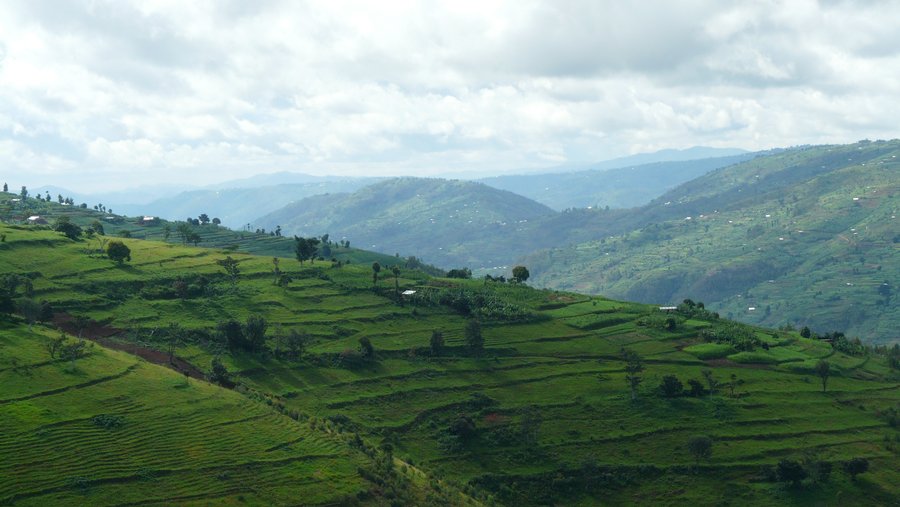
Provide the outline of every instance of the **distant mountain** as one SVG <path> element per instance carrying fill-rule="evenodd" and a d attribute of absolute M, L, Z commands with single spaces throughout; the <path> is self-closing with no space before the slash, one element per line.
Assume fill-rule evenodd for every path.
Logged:
<path fill-rule="evenodd" d="M 204 188 L 211 189 L 222 189 L 253 188 L 289 184 L 299 184 L 318 183 L 350 180 L 355 179 L 351 178 L 332 176 L 318 176 L 302 173 L 281 171 L 281 172 L 258 174 L 245 178 L 230 180 L 209 185 Z M 362 181 L 367 178 L 356 178 Z M 372 183 L 371 179 L 368 183 Z"/>
<path fill-rule="evenodd" d="M 331 192 L 351 192 L 370 183 L 375 179 L 356 178 L 348 179 L 319 179 L 309 182 L 245 188 L 204 189 L 179 193 L 144 204 L 134 205 L 119 205 L 116 210 L 131 215 L 143 214 L 157 216 L 172 220 L 183 220 L 188 217 L 195 217 L 202 213 L 218 218 L 229 227 L 240 228 L 261 215 L 278 209 L 288 204 L 313 195 Z M 251 181 L 243 181 L 242 184 L 251 185 Z M 256 182 L 265 181 L 257 178 Z"/>
<path fill-rule="evenodd" d="M 454 180 L 411 178 L 389 179 L 363 188 L 353 193 L 322 195 L 304 199 L 253 221 L 269 230 L 280 224 L 285 233 L 308 236 L 329 233 L 333 239 L 347 238 L 359 247 L 389 253 L 396 252 L 402 255 L 414 255 L 441 266 L 483 265 L 510 259 L 510 251 L 526 252 L 504 241 L 513 232 L 527 228 L 528 222 L 556 213 L 550 208 L 521 196 L 479 183 Z"/>
<path fill-rule="evenodd" d="M 478 180 L 490 186 L 523 195 L 557 210 L 572 208 L 596 207 L 627 208 L 643 205 L 680 184 L 719 168 L 752 159 L 757 155 L 751 152 L 723 157 L 705 158 L 694 160 L 657 162 L 614 169 L 594 169 L 574 172 L 499 176 Z"/>
<path fill-rule="evenodd" d="M 543 286 L 584 291 L 652 303 L 673 303 L 686 298 L 703 301 L 711 308 L 735 319 L 774 326 L 789 323 L 821 331 L 840 330 L 867 339 L 879 341 L 900 340 L 900 306 L 896 302 L 900 273 L 900 223 L 896 218 L 900 205 L 900 141 L 863 142 L 852 145 L 811 147 L 789 150 L 720 169 L 676 188 L 646 206 L 623 213 L 595 240 L 529 255 L 523 261 L 531 268 L 534 282 Z"/>

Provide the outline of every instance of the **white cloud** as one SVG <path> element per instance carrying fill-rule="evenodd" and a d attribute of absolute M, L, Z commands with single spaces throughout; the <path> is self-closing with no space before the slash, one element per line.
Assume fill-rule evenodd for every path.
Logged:
<path fill-rule="evenodd" d="M 102 182 L 111 188 L 164 178 L 193 183 L 279 170 L 357 174 L 434 174 L 444 172 L 483 172 L 605 159 L 637 151 L 705 145 L 756 148 L 896 137 L 900 82 L 900 36 L 888 20 L 900 18 L 900 4 L 875 2 L 645 2 L 626 4 L 611 1 L 317 2 L 50 1 L 18 0 L 0 7 L 0 167 L 29 172 L 28 184 Z"/>

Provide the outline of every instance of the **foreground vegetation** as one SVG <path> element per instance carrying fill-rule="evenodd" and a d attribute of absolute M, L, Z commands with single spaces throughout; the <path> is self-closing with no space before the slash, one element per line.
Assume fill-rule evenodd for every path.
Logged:
<path fill-rule="evenodd" d="M 481 280 L 443 279 L 401 268 L 374 273 L 371 265 L 279 259 L 278 270 L 291 276 L 288 284 L 277 283 L 272 257 L 124 238 L 132 260 L 113 261 L 87 241 L 37 227 L 0 226 L 0 267 L 8 301 L 20 308 L 0 330 L 0 406 L 1 502 L 17 504 L 177 502 L 475 504 L 721 504 L 893 504 L 897 502 L 900 393 L 896 351 L 859 348 L 840 349 L 793 331 L 775 331 L 728 323 L 693 301 L 667 313 L 649 306 Z M 79 334 L 97 344 L 70 354 Z M 69 333 L 61 348 L 50 350 L 61 329 Z M 818 367 L 823 360 L 831 368 L 824 379 Z"/>

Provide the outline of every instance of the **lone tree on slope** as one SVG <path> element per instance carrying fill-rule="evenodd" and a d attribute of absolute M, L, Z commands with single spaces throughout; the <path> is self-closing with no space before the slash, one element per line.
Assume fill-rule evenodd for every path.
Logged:
<path fill-rule="evenodd" d="M 520 283 L 524 283 L 529 278 L 530 274 L 527 268 L 524 266 L 519 265 L 514 267 L 512 271 L 513 278 L 516 282 Z"/>
<path fill-rule="evenodd" d="M 473 319 L 467 322 L 464 333 L 466 345 L 470 351 L 478 353 L 483 349 L 484 343 L 484 339 L 482 335 L 481 326 L 477 320 Z"/>
<path fill-rule="evenodd" d="M 826 386 L 828 378 L 830 375 L 830 364 L 827 360 L 821 359 L 816 365 L 814 369 L 815 373 L 821 378 L 823 392 L 827 391 L 826 390 Z"/>
<path fill-rule="evenodd" d="M 372 266 L 373 276 L 373 286 L 377 285 L 378 275 L 381 270 L 381 264 L 376 261 L 377 262 L 373 262 Z"/>
<path fill-rule="evenodd" d="M 634 351 L 622 348 L 622 355 L 626 363 L 625 369 L 626 373 L 625 379 L 630 388 L 631 400 L 635 402 L 637 394 L 637 388 L 642 381 L 641 373 L 644 369 L 639 356 Z"/>
<path fill-rule="evenodd" d="M 708 460 L 712 457 L 712 439 L 705 435 L 698 435 L 690 438 L 687 445 L 689 451 L 695 460 L 695 464 L 698 466 L 701 459 Z"/>
<path fill-rule="evenodd" d="M 107 247 L 107 257 L 121 265 L 125 261 L 131 261 L 130 251 L 129 247 L 120 241 L 111 241 Z"/>
<path fill-rule="evenodd" d="M 228 276 L 231 283 L 232 287 L 236 286 L 236 285 L 240 271 L 238 264 L 238 261 L 229 256 L 224 259 L 220 259 L 215 262 L 220 265 Z"/>

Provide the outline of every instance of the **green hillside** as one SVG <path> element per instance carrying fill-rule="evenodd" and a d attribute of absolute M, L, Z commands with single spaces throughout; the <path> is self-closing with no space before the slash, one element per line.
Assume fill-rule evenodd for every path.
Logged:
<path fill-rule="evenodd" d="M 240 273 L 232 282 L 219 264 L 224 251 L 125 238 L 132 261 L 118 264 L 95 252 L 85 240 L 75 241 L 41 228 L 0 226 L 0 273 L 29 278 L 34 299 L 52 305 L 54 325 L 161 363 L 204 370 L 218 357 L 238 387 L 231 392 L 97 345 L 91 354 L 74 362 L 51 359 L 45 343 L 59 333 L 38 323 L 31 333 L 20 315 L 9 318 L 0 335 L 0 426 L 4 473 L 0 474 L 0 502 L 19 504 L 253 503 L 500 504 L 804 505 L 841 504 L 894 505 L 898 502 L 900 378 L 881 350 L 839 348 L 795 333 L 730 324 L 693 305 L 666 314 L 651 306 L 493 282 L 433 278 L 417 270 L 383 271 L 374 285 L 369 265 L 300 264 L 286 257 L 279 264 L 294 279 L 286 288 L 274 284 L 271 258 L 232 252 Z M 242 341 L 215 329 L 230 319 L 246 324 Z M 711 455 L 690 453 L 688 443 L 697 435 L 711 438 Z M 852 480 L 842 465 L 854 459 L 865 459 L 869 469 Z M 831 366 L 826 391 L 812 370 L 822 358 Z M 250 341 L 260 318 L 266 321 L 265 341 Z M 5 296 L 28 300 L 24 282 L 11 292 Z M 627 375 L 640 377 L 632 400 Z M 201 289 L 177 293 L 179 281 Z"/>
<path fill-rule="evenodd" d="M 688 297 L 702 300 L 726 317 L 773 327 L 788 323 L 822 332 L 837 330 L 877 343 L 900 340 L 900 309 L 895 296 L 900 278 L 900 239 L 896 217 L 900 207 L 900 140 L 842 146 L 811 147 L 760 158 L 719 170 L 690 182 L 631 213 L 630 222 L 636 225 L 635 230 L 572 246 L 534 254 L 526 259 L 538 284 L 634 300 L 664 304 Z"/>
<path fill-rule="evenodd" d="M 135 215 L 152 215 L 174 220 L 182 220 L 187 216 L 193 217 L 201 213 L 220 218 L 223 224 L 235 228 L 241 228 L 263 214 L 277 210 L 289 204 L 310 196 L 327 193 L 344 192 L 351 192 L 371 183 L 376 179 L 366 178 L 331 180 L 241 188 L 227 188 L 189 191 L 179 193 L 170 197 L 157 199 L 147 204 L 135 205 L 119 205 L 117 211 Z"/>
<path fill-rule="evenodd" d="M 443 267 L 468 265 L 481 266 L 508 261 L 511 243 L 503 240 L 510 235 L 528 229 L 528 222 L 555 213 L 545 206 L 509 192 L 494 189 L 482 184 L 463 181 L 415 178 L 399 178 L 373 184 L 350 194 L 325 195 L 308 198 L 253 221 L 269 230 L 280 224 L 289 234 L 318 235 L 328 232 L 335 238 L 349 237 L 355 244 L 367 249 L 418 256 Z"/>
<path fill-rule="evenodd" d="M 561 173 L 498 176 L 479 180 L 492 187 L 510 191 L 529 198 L 555 209 L 599 207 L 630 208 L 644 205 L 680 184 L 701 176 L 713 170 L 748 160 L 760 155 L 756 153 L 746 153 L 740 155 L 684 161 L 669 161 L 603 170 L 598 169 Z"/>
<path fill-rule="evenodd" d="M 197 235 L 196 245 L 220 249 L 231 252 L 239 252 L 282 257 L 293 257 L 295 245 L 293 238 L 282 235 L 275 235 L 274 231 L 260 231 L 234 230 L 211 223 L 196 225 L 158 219 L 148 222 L 142 220 L 144 216 L 129 217 L 116 214 L 112 214 L 78 206 L 65 206 L 55 202 L 27 199 L 24 205 L 15 201 L 17 194 L 0 193 L 0 219 L 14 224 L 25 224 L 29 216 L 39 216 L 47 222 L 46 228 L 52 228 L 59 218 L 64 217 L 86 230 L 96 223 L 100 224 L 105 235 L 99 235 L 86 240 L 95 248 L 99 248 L 111 238 L 124 237 L 165 241 L 177 244 L 193 244 L 178 233 L 178 226 L 187 225 L 190 232 Z M 417 267 L 433 274 L 441 274 L 441 270 L 414 258 L 401 258 L 344 245 L 331 240 L 327 249 L 322 246 L 318 255 L 346 263 L 370 264 L 375 261 L 387 266 L 401 264 L 406 267 Z"/>

